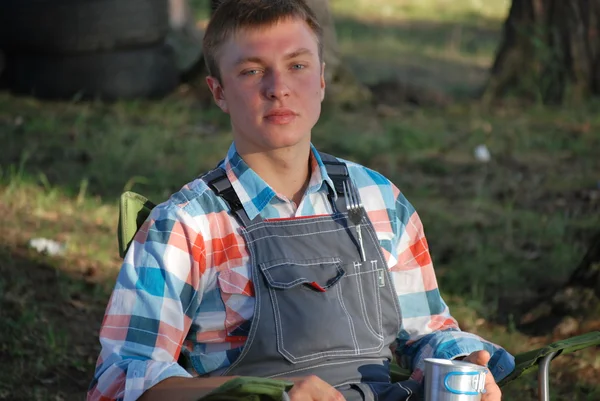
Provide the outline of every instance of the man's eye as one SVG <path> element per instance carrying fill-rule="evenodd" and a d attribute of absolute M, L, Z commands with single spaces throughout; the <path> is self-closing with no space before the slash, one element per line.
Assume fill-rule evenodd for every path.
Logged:
<path fill-rule="evenodd" d="M 291 66 L 293 67 L 291 68 L 298 70 L 304 69 L 306 66 L 302 64 L 295 64 Z"/>
<path fill-rule="evenodd" d="M 242 75 L 251 76 L 256 75 L 260 73 L 260 70 L 256 69 L 250 69 L 252 70 L 247 70 L 242 72 Z"/>

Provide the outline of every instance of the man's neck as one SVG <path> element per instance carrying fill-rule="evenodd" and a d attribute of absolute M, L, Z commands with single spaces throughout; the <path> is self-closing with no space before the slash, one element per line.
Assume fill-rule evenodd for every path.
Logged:
<path fill-rule="evenodd" d="M 240 153 L 240 155 L 248 165 L 268 184 L 278 193 L 286 197 L 294 202 L 298 206 L 301 201 L 311 176 L 311 172 L 309 167 L 310 153 L 310 143 L 306 146 L 298 146 L 266 152 L 252 153 Z"/>

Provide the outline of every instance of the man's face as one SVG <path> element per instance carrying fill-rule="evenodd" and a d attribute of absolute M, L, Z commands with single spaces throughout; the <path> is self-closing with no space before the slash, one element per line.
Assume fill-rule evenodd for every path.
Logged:
<path fill-rule="evenodd" d="M 207 77 L 207 82 L 219 107 L 225 112 L 230 114 L 236 147 L 240 153 L 252 153 L 285 148 L 310 142 L 310 131 L 319 118 L 325 85 L 323 73 L 324 66 L 319 60 L 317 39 L 307 24 L 299 19 L 284 19 L 274 25 L 251 29 L 240 30 L 223 44 L 219 52 L 219 63 L 222 83 L 212 77 Z"/>

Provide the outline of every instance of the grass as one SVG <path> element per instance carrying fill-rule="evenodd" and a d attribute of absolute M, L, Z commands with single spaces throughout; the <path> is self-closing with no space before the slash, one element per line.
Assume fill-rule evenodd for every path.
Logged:
<path fill-rule="evenodd" d="M 445 90 L 456 94 L 460 93 L 461 86 L 479 86 L 485 81 L 487 70 L 497 46 L 502 21 L 507 14 L 508 6 L 507 1 L 482 2 L 474 0 L 450 1 L 435 0 L 423 1 L 393 1 L 335 0 L 330 2 L 332 10 L 337 14 L 337 34 L 341 51 L 363 81 L 369 83 L 391 78 L 398 78 L 425 87 Z"/>
<path fill-rule="evenodd" d="M 0 235 L 0 360 L 12 368 L 0 370 L 0 399 L 68 400 L 82 398 L 91 377 L 98 352 L 97 331 L 120 263 L 116 249 L 117 195 L 130 188 L 159 201 L 200 173 L 216 165 L 232 141 L 226 117 L 214 107 L 203 107 L 184 88 L 161 102 L 44 102 L 0 92 L 0 213 L 3 229 Z M 531 300 L 543 289 L 562 283 L 577 264 L 592 233 L 599 228 L 600 116 L 597 103 L 553 109 L 509 102 L 490 110 L 460 96 L 446 108 L 393 107 L 386 109 L 367 107 L 351 111 L 328 106 L 313 133 L 317 148 L 374 167 L 394 181 L 419 211 L 426 230 L 442 291 L 462 326 L 519 352 L 546 344 L 555 336 L 531 336 L 517 331 L 520 303 Z M 506 2 L 448 1 L 333 1 L 341 54 L 361 80 L 369 84 L 379 80 L 405 78 L 451 95 L 468 93 L 484 83 L 507 7 Z M 600 371 L 600 353 L 590 350 L 559 358 L 553 365 L 552 386 L 555 400 L 598 400 L 600 390 L 594 378 Z M 535 400 L 535 380 L 530 376 L 505 388 L 506 399 Z M 66 244 L 65 254 L 57 256 L 42 255 L 27 246 L 30 239 L 42 237 Z M 489 163 L 478 162 L 473 155 L 474 147 L 485 143 L 493 157 Z M 199 18 L 207 18 L 207 1 L 194 1 Z"/>
<path fill-rule="evenodd" d="M 499 0 L 492 2 L 488 2 L 481 0 L 424 0 L 420 1 L 408 0 L 396 0 L 392 1 L 380 0 L 330 0 L 330 4 L 334 12 L 339 15 L 361 16 L 363 18 L 374 18 L 388 20 L 423 20 L 439 22 L 460 22 L 481 23 L 483 19 L 501 19 L 506 15 L 510 2 L 506 0 Z"/>

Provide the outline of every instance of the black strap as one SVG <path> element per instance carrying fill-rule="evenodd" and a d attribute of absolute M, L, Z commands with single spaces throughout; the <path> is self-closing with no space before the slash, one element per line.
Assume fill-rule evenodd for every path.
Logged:
<path fill-rule="evenodd" d="M 237 217 L 239 222 L 245 227 L 261 218 L 258 215 L 254 220 L 250 220 L 229 179 L 228 178 L 224 169 L 218 167 L 221 163 L 220 161 L 218 166 L 214 169 L 200 176 L 207 184 L 216 195 L 224 199 L 229 206 L 233 214 Z M 346 212 L 346 202 L 343 190 L 343 183 L 350 178 L 347 166 L 344 162 L 341 162 L 335 157 L 326 153 L 319 152 L 321 159 L 334 186 L 337 198 L 330 190 L 328 196 L 335 211 L 340 212 Z"/>
<path fill-rule="evenodd" d="M 330 201 L 335 210 L 342 213 L 347 211 L 346 202 L 343 190 L 343 183 L 349 179 L 349 174 L 347 166 L 345 163 L 340 161 L 335 157 L 326 153 L 319 152 L 320 156 L 329 176 L 334 184 L 335 191 L 337 195 L 337 200 L 330 191 L 329 196 Z"/>
<path fill-rule="evenodd" d="M 260 218 L 258 215 L 254 220 L 250 220 L 229 179 L 228 178 L 224 169 L 218 167 L 201 176 L 201 177 L 216 195 L 224 199 L 229 206 L 231 211 L 238 219 L 241 225 L 245 227 Z"/>

